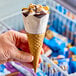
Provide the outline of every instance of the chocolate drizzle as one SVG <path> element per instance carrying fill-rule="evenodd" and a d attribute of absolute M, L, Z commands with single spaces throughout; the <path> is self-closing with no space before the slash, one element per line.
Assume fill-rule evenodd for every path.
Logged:
<path fill-rule="evenodd" d="M 22 14 L 26 17 L 27 17 L 29 13 L 30 12 L 27 12 Z"/>
<path fill-rule="evenodd" d="M 27 12 L 23 12 L 23 14 L 26 18 L 28 15 L 32 15 L 36 17 L 40 18 L 47 14 L 48 10 L 47 11 L 42 7 L 44 6 L 39 5 L 31 4 L 30 3 L 29 8 L 25 8 L 21 10 L 24 11 L 25 11 Z M 29 10 L 27 10 L 27 9 L 28 9 Z"/>

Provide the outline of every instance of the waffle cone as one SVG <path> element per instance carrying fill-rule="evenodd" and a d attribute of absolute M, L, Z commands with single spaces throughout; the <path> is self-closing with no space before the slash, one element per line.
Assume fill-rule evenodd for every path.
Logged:
<path fill-rule="evenodd" d="M 43 41 L 44 35 L 46 34 L 42 33 L 44 34 L 27 34 L 28 38 L 29 48 L 30 48 L 30 52 L 34 57 L 33 63 L 34 71 L 35 73 L 36 71 L 38 66 L 40 54 L 41 52 Z"/>

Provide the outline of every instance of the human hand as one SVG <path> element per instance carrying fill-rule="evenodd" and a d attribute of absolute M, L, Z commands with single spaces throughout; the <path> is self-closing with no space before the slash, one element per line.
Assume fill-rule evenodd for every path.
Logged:
<path fill-rule="evenodd" d="M 13 61 L 20 62 L 26 66 L 31 67 L 29 68 L 33 68 L 34 67 L 30 64 L 33 60 L 34 58 L 29 52 L 28 54 L 29 50 L 28 43 L 26 34 L 21 33 L 11 30 L 13 31 L 9 31 L 0 35 L 0 64 L 4 63 L 8 61 Z M 39 60 L 39 64 L 41 61 L 41 57 Z M 43 53 L 43 51 L 40 52 Z M 20 49 L 22 50 L 19 50 Z"/>

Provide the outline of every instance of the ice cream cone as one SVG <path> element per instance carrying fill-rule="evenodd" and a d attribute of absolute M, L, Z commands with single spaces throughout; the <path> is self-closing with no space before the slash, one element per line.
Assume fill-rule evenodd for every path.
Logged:
<path fill-rule="evenodd" d="M 45 34 L 44 33 L 42 34 L 27 34 L 28 37 L 28 41 L 31 54 L 34 56 L 33 67 L 34 65 L 34 70 L 36 73 L 37 69 L 39 60 L 40 54 L 42 48 L 43 40 Z"/>
<path fill-rule="evenodd" d="M 24 26 L 27 33 L 28 38 L 29 48 L 31 53 L 34 57 L 33 64 L 35 73 L 37 70 L 37 69 L 39 61 L 40 54 L 42 47 L 44 37 L 47 25 L 49 14 L 48 13 L 40 16 L 36 16 L 32 15 L 24 16 L 24 13 L 23 16 Z"/>

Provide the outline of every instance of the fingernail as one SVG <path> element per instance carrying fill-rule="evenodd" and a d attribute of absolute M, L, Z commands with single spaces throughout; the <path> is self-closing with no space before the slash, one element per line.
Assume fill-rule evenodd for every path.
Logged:
<path fill-rule="evenodd" d="M 33 62 L 34 58 L 32 55 L 32 60 Z"/>

